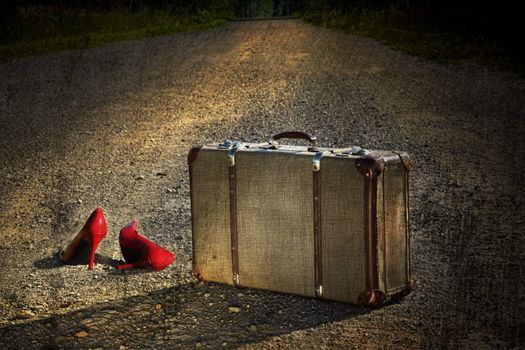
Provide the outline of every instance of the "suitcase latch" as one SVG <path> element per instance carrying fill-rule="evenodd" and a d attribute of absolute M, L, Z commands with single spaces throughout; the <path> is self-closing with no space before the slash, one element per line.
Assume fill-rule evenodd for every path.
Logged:
<path fill-rule="evenodd" d="M 317 152 L 314 156 L 312 162 L 313 171 L 316 172 L 320 170 L 320 165 L 321 159 L 325 154 L 324 150 L 319 152 Z"/>
<path fill-rule="evenodd" d="M 239 141 L 235 141 L 227 140 L 225 142 L 218 145 L 217 148 L 223 150 L 228 150 L 228 165 L 231 167 L 235 166 L 235 156 L 238 150 L 242 147 L 243 143 Z"/>
<path fill-rule="evenodd" d="M 330 151 L 337 156 L 342 157 L 349 157 L 353 155 L 357 155 L 362 156 L 366 155 L 370 153 L 369 151 L 358 146 L 352 146 L 351 148 L 341 149 L 334 149 Z"/>
<path fill-rule="evenodd" d="M 241 144 L 241 142 L 240 141 L 230 140 L 226 140 L 226 141 L 218 145 L 218 149 L 227 150 L 234 148 L 238 148 Z"/>

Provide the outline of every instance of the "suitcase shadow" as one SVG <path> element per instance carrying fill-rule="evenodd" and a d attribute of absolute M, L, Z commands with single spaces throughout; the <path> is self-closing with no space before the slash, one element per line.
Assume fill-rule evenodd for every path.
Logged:
<path fill-rule="evenodd" d="M 210 283 L 206 284 L 187 283 L 141 296 L 136 296 L 105 303 L 97 304 L 85 309 L 55 315 L 45 319 L 30 321 L 5 327 L 0 330 L 1 338 L 10 340 L 6 347 L 21 348 L 31 347 L 36 342 L 42 348 L 75 348 L 118 347 L 123 345 L 129 348 L 167 347 L 172 348 L 233 348 L 241 345 L 260 342 L 267 338 L 287 334 L 297 330 L 312 328 L 335 321 L 352 318 L 371 311 L 357 306 L 257 290 L 237 288 Z M 82 331 L 86 332 L 82 337 L 77 335 Z M 24 337 L 16 336 L 24 333 Z"/>

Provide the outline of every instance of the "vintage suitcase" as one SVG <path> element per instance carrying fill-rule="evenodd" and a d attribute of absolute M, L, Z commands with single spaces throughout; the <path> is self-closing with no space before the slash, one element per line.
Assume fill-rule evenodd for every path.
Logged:
<path fill-rule="evenodd" d="M 358 147 L 335 149 L 317 147 L 315 138 L 303 132 L 285 132 L 274 136 L 268 143 L 245 143 L 228 141 L 224 143 L 193 148 L 188 155 L 191 190 L 193 245 L 193 274 L 198 280 L 276 291 L 377 307 L 392 299 L 402 298 L 412 289 L 410 264 L 408 174 L 412 166 L 407 153 L 386 151 L 367 151 Z M 308 140 L 310 147 L 281 145 L 276 141 L 282 138 L 296 138 Z"/>

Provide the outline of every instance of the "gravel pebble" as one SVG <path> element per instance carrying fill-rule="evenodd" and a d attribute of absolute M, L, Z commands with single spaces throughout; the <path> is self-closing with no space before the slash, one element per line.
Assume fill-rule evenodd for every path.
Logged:
<path fill-rule="evenodd" d="M 85 331 L 81 331 L 75 334 L 76 339 L 77 338 L 83 338 L 88 336 L 88 333 Z"/>

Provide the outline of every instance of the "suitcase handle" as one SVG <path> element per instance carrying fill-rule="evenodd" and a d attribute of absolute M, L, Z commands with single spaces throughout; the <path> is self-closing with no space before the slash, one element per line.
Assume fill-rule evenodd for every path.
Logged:
<path fill-rule="evenodd" d="M 278 140 L 284 138 L 297 139 L 301 139 L 306 140 L 315 147 L 317 144 L 317 139 L 316 137 L 304 132 L 296 131 L 285 131 L 272 136 L 272 140 Z"/>

